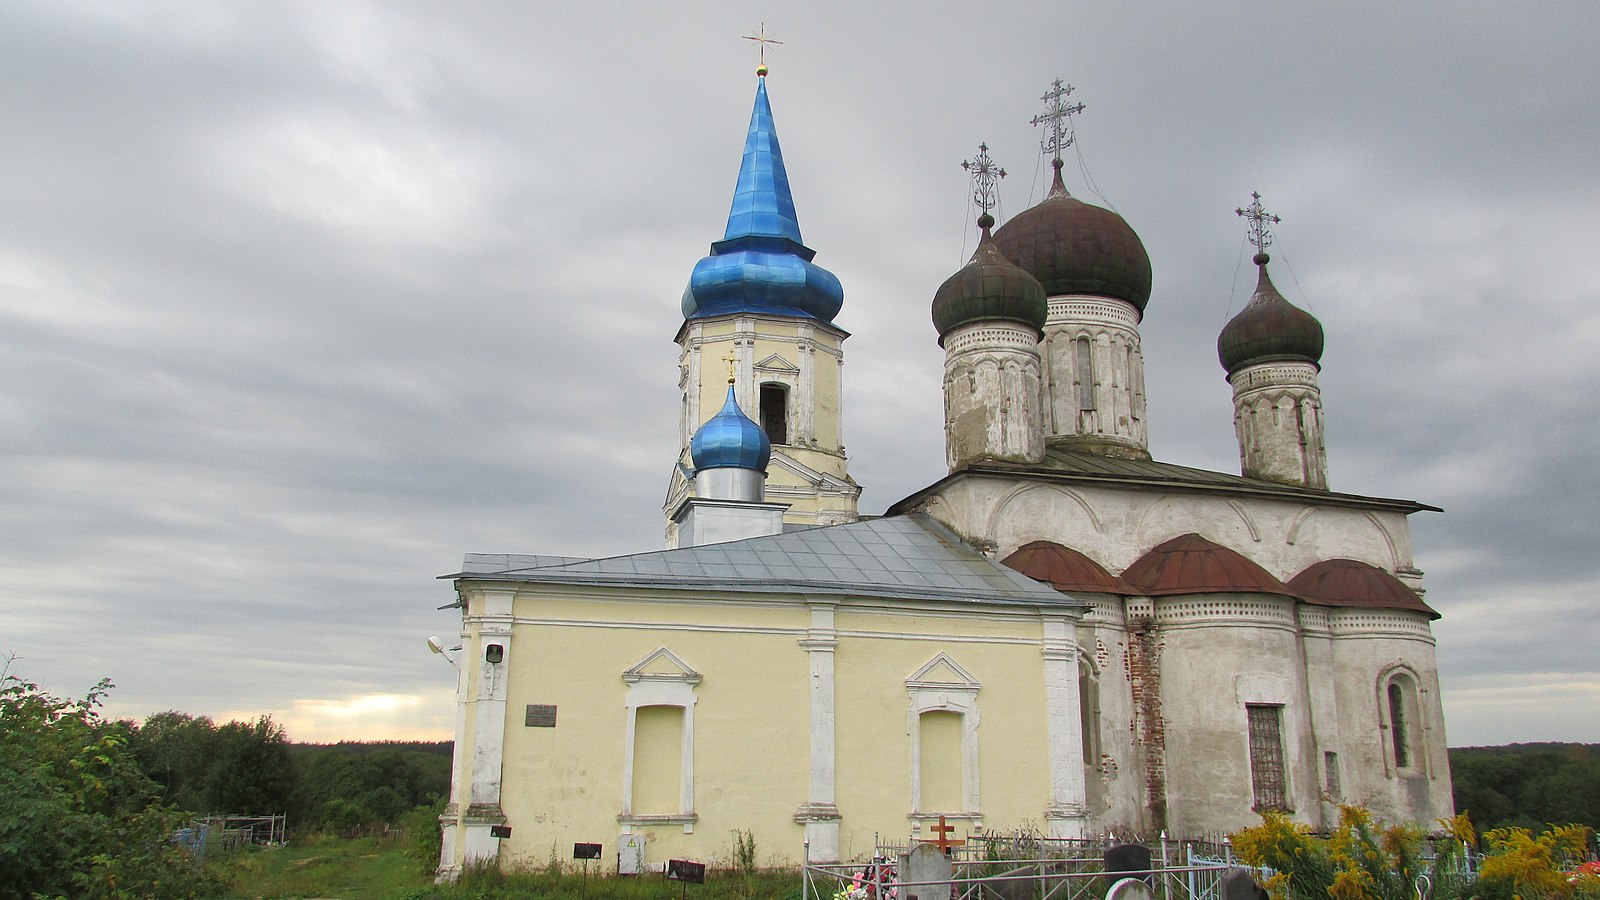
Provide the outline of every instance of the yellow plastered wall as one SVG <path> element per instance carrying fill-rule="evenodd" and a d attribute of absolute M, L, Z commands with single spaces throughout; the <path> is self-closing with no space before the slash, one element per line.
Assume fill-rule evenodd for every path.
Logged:
<path fill-rule="evenodd" d="M 766 596 L 744 603 L 665 596 L 638 600 L 533 590 L 519 595 L 509 677 L 502 808 L 514 833 L 502 846 L 501 864 L 543 864 L 553 857 L 566 860 L 575 841 L 603 842 L 608 866 L 613 865 L 621 812 L 628 690 L 622 674 L 664 645 L 700 674 L 694 717 L 695 824 L 690 835 L 677 824 L 633 826 L 647 835 L 647 861 L 653 865 L 675 856 L 715 862 L 729 860 L 735 829 L 752 831 L 762 865 L 798 862 L 805 829 L 792 818 L 808 798 L 810 763 L 809 655 L 799 644 L 811 619 L 802 601 Z M 907 679 L 943 651 L 982 684 L 977 695 L 980 798 L 984 825 L 1003 828 L 1040 821 L 1048 794 L 1042 661 L 1038 620 L 840 608 L 835 622 L 840 634 L 835 656 L 837 804 L 843 817 L 840 849 L 847 858 L 871 852 L 874 833 L 899 841 L 910 831 L 911 771 Z M 528 704 L 556 704 L 556 728 L 526 727 L 523 714 Z"/>
<path fill-rule="evenodd" d="M 630 602 L 530 596 L 518 598 L 515 652 L 510 679 L 502 807 L 514 829 L 501 858 L 542 864 L 553 853 L 564 860 L 577 840 L 602 842 L 610 865 L 620 831 L 628 686 L 622 674 L 661 646 L 669 649 L 702 676 L 694 691 L 695 811 L 699 818 L 688 835 L 680 825 L 634 826 L 647 835 L 647 860 L 655 864 L 675 855 L 710 861 L 728 858 L 734 828 L 753 831 L 763 862 L 778 852 L 798 860 L 801 829 L 792 816 L 806 800 L 809 768 L 809 661 L 797 644 L 808 616 L 802 606 L 755 608 L 713 603 Z M 525 728 L 523 710 L 531 703 L 558 705 L 556 728 Z M 529 619 L 566 621 L 574 624 L 536 624 Z M 635 800 L 661 797 L 658 788 Z M 659 813 L 660 809 L 636 808 L 635 813 Z"/>
<path fill-rule="evenodd" d="M 911 759 L 908 678 L 943 651 L 979 681 L 977 742 L 980 810 L 986 827 L 1010 827 L 1041 821 L 1048 796 L 1043 665 L 1039 622 L 1026 618 L 998 619 L 841 610 L 835 620 L 840 636 L 836 657 L 837 804 L 843 817 L 840 852 L 846 857 L 870 852 L 875 832 L 888 840 L 903 840 L 911 828 Z"/>

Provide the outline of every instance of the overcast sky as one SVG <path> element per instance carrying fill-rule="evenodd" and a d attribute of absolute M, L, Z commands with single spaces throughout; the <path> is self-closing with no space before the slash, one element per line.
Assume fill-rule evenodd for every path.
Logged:
<path fill-rule="evenodd" d="M 0 651 L 18 656 L 11 669 L 64 695 L 113 678 L 112 714 L 138 717 L 169 708 L 226 719 L 271 714 L 296 739 L 449 737 L 454 675 L 423 643 L 459 627 L 448 581 L 465 551 L 612 555 L 661 547 L 661 503 L 676 450 L 676 332 L 683 283 L 724 227 L 755 85 L 752 31 L 766 20 L 773 106 L 806 242 L 846 286 L 846 444 L 870 514 L 942 475 L 941 355 L 927 312 L 932 293 L 973 248 L 968 184 L 959 165 L 983 140 L 1005 168 L 1000 221 L 1039 200 L 1047 181 L 1031 119 L 1053 78 L 1076 85 L 1078 150 L 1066 169 L 1073 193 L 1120 210 L 1148 247 L 1156 278 L 1143 329 L 1152 453 L 1166 461 L 1237 472 L 1229 390 L 1215 356 L 1215 335 L 1254 285 L 1237 208 L 1256 190 L 1281 217 L 1272 270 L 1279 289 L 1324 322 L 1323 388 L 1333 489 L 1422 500 L 1447 511 L 1413 516 L 1417 564 L 1427 573 L 1451 744 L 1600 739 L 1600 555 L 1596 537 L 1600 300 L 1600 6 L 1593 3 L 831 3 L 94 3 L 8 2 L 0 12 Z"/>

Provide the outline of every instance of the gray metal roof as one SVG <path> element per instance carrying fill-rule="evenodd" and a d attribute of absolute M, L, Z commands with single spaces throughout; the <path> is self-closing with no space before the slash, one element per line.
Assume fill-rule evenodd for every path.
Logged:
<path fill-rule="evenodd" d="M 564 565 L 577 562 L 588 561 L 586 557 L 526 554 L 499 554 L 467 553 L 465 557 L 462 573 L 502 573 L 522 570 Z"/>
<path fill-rule="evenodd" d="M 1413 501 L 1347 494 L 1286 485 L 1235 475 L 1151 460 L 1125 459 L 1051 446 L 1042 462 L 1035 464 L 1013 464 L 990 462 L 972 464 L 890 506 L 887 515 L 896 515 L 915 508 L 926 497 L 951 480 L 973 475 L 994 475 L 999 477 L 1049 480 L 1109 485 L 1159 486 L 1170 489 L 1268 497 L 1319 504 L 1380 508 L 1408 513 L 1425 510 L 1441 511 L 1435 507 Z"/>
<path fill-rule="evenodd" d="M 708 545 L 590 560 L 543 563 L 560 557 L 469 554 L 463 572 L 450 577 L 462 579 L 772 593 L 832 594 L 1066 607 L 1083 607 L 1084 603 L 989 559 L 931 517 L 918 513 Z"/>

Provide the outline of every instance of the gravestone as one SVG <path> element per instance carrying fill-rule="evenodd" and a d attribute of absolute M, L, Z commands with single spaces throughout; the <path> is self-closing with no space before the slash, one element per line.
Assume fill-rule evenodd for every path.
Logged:
<path fill-rule="evenodd" d="M 1222 877 L 1219 884 L 1219 900 L 1267 900 L 1268 894 L 1266 890 L 1257 884 L 1250 870 L 1239 868 L 1232 868 Z"/>
<path fill-rule="evenodd" d="M 1106 850 L 1104 856 L 1104 870 L 1109 875 L 1120 873 L 1140 873 L 1140 877 L 1147 882 L 1153 877 L 1147 874 L 1153 867 L 1152 854 L 1149 848 L 1136 844 L 1114 845 Z"/>
<path fill-rule="evenodd" d="M 927 843 L 920 843 L 901 859 L 900 878 L 903 885 L 900 895 L 908 900 L 947 900 L 951 893 L 952 863 L 939 848 Z"/>
<path fill-rule="evenodd" d="M 1154 900 L 1154 890 L 1143 880 L 1136 877 L 1128 877 L 1115 882 L 1106 894 L 1106 900 Z"/>

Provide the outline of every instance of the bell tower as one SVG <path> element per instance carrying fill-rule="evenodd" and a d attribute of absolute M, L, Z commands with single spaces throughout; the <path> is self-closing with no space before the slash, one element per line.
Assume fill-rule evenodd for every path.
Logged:
<path fill-rule="evenodd" d="M 725 234 L 695 266 L 682 299 L 684 321 L 675 338 L 680 347 L 680 451 L 671 475 L 665 505 L 669 545 L 676 542 L 672 513 L 694 490 L 689 445 L 699 426 L 723 405 L 729 382 L 717 375 L 731 359 L 734 401 L 760 425 L 773 448 L 766 469 L 766 498 L 789 506 L 783 522 L 812 526 L 856 521 L 860 487 L 849 477 L 842 431 L 843 342 L 849 334 L 832 323 L 843 304 L 843 290 L 838 278 L 812 261 L 816 253 L 803 243 L 766 88 L 766 66 L 759 69 L 756 96 Z"/>

